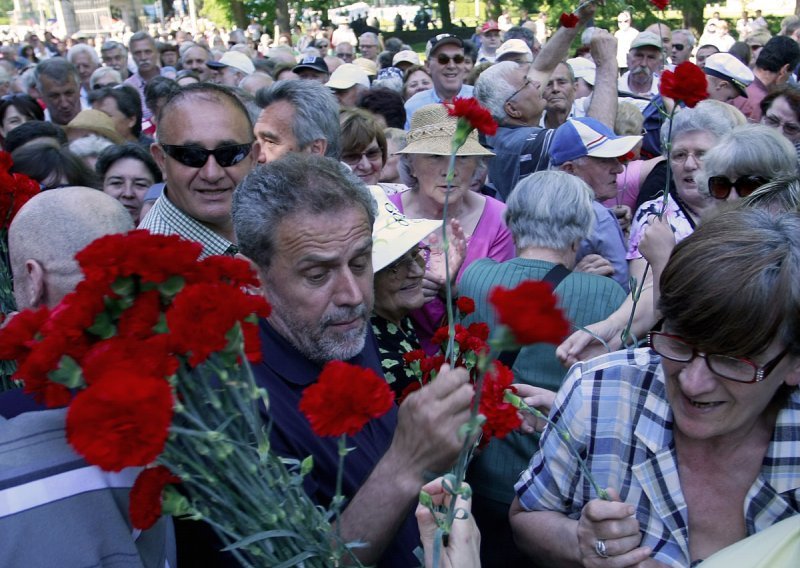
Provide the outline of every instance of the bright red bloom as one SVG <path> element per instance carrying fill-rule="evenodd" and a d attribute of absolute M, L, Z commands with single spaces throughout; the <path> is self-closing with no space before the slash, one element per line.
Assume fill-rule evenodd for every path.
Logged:
<path fill-rule="evenodd" d="M 20 312 L 9 320 L 4 327 L 0 328 L 0 360 L 16 360 L 26 357 L 35 343 L 35 337 L 51 313 L 47 307 L 43 306 L 37 309 L 31 309 Z"/>
<path fill-rule="evenodd" d="M 478 411 L 486 417 L 486 421 L 483 426 L 484 435 L 481 444 L 487 443 L 493 437 L 502 438 L 521 425 L 521 419 L 516 408 L 503 400 L 505 390 L 511 388 L 514 379 L 513 372 L 507 367 L 498 361 L 494 361 L 494 367 L 487 372 L 484 378 L 482 392 Z"/>
<path fill-rule="evenodd" d="M 670 0 L 650 0 L 651 4 L 660 10 L 664 10 L 668 7 Z"/>
<path fill-rule="evenodd" d="M 162 465 L 144 470 L 138 475 L 130 492 L 129 513 L 133 527 L 142 530 L 146 530 L 152 527 L 162 515 L 162 495 L 165 485 L 180 483 L 181 479 L 173 474 L 169 469 Z"/>
<path fill-rule="evenodd" d="M 0 230 L 8 229 L 14 217 L 25 203 L 41 191 L 39 184 L 25 175 L 19 173 L 11 174 L 7 172 L 13 164 L 9 153 L 0 151 Z"/>
<path fill-rule="evenodd" d="M 248 294 L 236 287 L 219 283 L 201 283 L 187 285 L 178 293 L 167 313 L 167 323 L 176 353 L 188 355 L 190 365 L 197 366 L 208 358 L 212 353 L 224 350 L 228 344 L 228 333 L 236 323 L 253 314 L 263 317 L 269 316 L 270 308 L 263 296 Z M 255 348 L 252 344 L 247 351 L 252 352 Z M 250 333 L 248 339 L 254 339 Z M 203 333 L 197 332 L 204 329 Z"/>
<path fill-rule="evenodd" d="M 470 335 L 483 341 L 489 340 L 488 339 L 490 332 L 489 326 L 483 322 L 475 322 L 470 324 L 467 330 Z"/>
<path fill-rule="evenodd" d="M 456 302 L 456 306 L 458 310 L 462 316 L 466 316 L 472 314 L 475 310 L 475 303 L 473 299 L 465 296 L 460 296 Z"/>
<path fill-rule="evenodd" d="M 576 27 L 579 22 L 578 16 L 572 13 L 568 14 L 566 13 L 562 13 L 559 19 L 560 26 L 567 28 L 572 28 Z"/>
<path fill-rule="evenodd" d="M 701 101 L 708 98 L 706 74 L 693 63 L 686 61 L 678 65 L 674 71 L 665 70 L 662 74 L 659 90 L 661 95 L 684 103 L 691 108 Z"/>
<path fill-rule="evenodd" d="M 143 466 L 153 461 L 163 450 L 172 418 L 173 408 L 172 392 L 166 380 L 117 370 L 112 367 L 107 369 L 109 375 L 77 394 L 69 408 L 66 421 L 67 439 L 74 449 L 90 463 L 108 471 L 118 471 L 129 466 Z"/>
<path fill-rule="evenodd" d="M 490 136 L 496 134 L 498 126 L 491 114 L 486 108 L 482 107 L 478 101 L 474 98 L 455 97 L 450 105 L 446 105 L 449 115 L 461 119 L 465 119 L 471 127 L 476 129 L 482 133 Z"/>
<path fill-rule="evenodd" d="M 138 294 L 135 299 L 133 305 L 124 311 L 120 316 L 117 328 L 118 335 L 121 337 L 128 337 L 140 339 L 145 339 L 153 335 L 153 328 L 158 323 L 161 312 L 161 296 L 158 290 L 152 289 Z"/>
<path fill-rule="evenodd" d="M 441 345 L 447 342 L 449 335 L 449 331 L 448 326 L 443 326 L 438 328 L 431 338 L 430 342 L 434 345 Z"/>
<path fill-rule="evenodd" d="M 406 364 L 409 364 L 413 362 L 422 360 L 425 356 L 425 352 L 421 349 L 417 349 L 403 354 L 402 356 Z"/>
<path fill-rule="evenodd" d="M 543 342 L 558 344 L 563 340 L 569 331 L 569 322 L 565 319 L 561 310 L 556 307 L 557 301 L 550 285 L 544 282 L 527 280 L 510 290 L 499 286 L 491 290 L 489 299 L 495 308 L 499 322 L 507 326 L 513 334 L 518 345 L 525 345 Z"/>
<path fill-rule="evenodd" d="M 207 257 L 198 264 L 196 273 L 191 275 L 187 276 L 187 283 L 206 282 L 217 282 L 222 281 L 235 286 L 249 286 L 258 287 L 259 283 L 258 278 L 250 264 L 245 260 L 228 256 L 219 255 Z"/>
<path fill-rule="evenodd" d="M 141 375 L 152 377 L 169 377 L 178 371 L 179 361 L 169 353 L 169 337 L 165 334 L 160 334 L 145 340 L 131 338 L 113 337 L 95 344 L 91 348 L 80 361 L 86 383 L 91 385 L 104 378 L 113 377 L 117 372 Z M 113 368 L 113 373 L 108 371 Z"/>
<path fill-rule="evenodd" d="M 369 420 L 380 417 L 390 410 L 394 402 L 394 395 L 387 383 L 372 370 L 339 361 L 328 362 L 320 374 L 317 382 L 305 390 L 299 404 L 299 408 L 309 420 L 312 430 L 319 436 L 339 436 L 343 434 L 354 435 L 360 431 Z"/>

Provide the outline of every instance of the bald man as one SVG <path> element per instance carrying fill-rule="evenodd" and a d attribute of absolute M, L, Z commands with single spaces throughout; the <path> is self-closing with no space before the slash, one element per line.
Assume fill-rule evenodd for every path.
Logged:
<path fill-rule="evenodd" d="M 9 254 L 14 283 L 14 295 L 19 309 L 34 308 L 44 305 L 50 307 L 57 305 L 66 294 L 72 291 L 83 277 L 74 258 L 76 254 L 95 239 L 108 234 L 122 233 L 133 229 L 132 219 L 125 209 L 118 201 L 98 190 L 85 187 L 67 187 L 40 193 L 23 206 L 14 219 L 9 229 Z"/>
<path fill-rule="evenodd" d="M 0 462 L 0 566 L 107 566 L 111 558 L 118 567 L 176 566 L 171 518 L 163 517 L 148 531 L 132 531 L 128 514 L 128 494 L 141 468 L 126 468 L 119 472 L 105 472 L 84 462 L 67 443 L 64 430 L 66 409 L 40 409 L 19 388 L 0 395 L 0 447 L 4 448 Z M 14 219 L 9 230 L 9 249 L 17 302 L 20 309 L 57 305 L 63 297 L 74 289 L 82 276 L 74 255 L 95 239 L 108 234 L 125 232 L 133 228 L 131 216 L 118 201 L 100 191 L 84 187 L 67 187 L 41 193 L 25 204 Z"/>

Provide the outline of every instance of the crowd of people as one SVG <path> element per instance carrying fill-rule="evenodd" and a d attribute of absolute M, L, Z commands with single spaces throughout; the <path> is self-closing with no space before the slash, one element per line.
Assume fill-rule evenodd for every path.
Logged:
<path fill-rule="evenodd" d="M 346 360 L 384 375 L 397 396 L 398 405 L 353 438 L 341 487 L 347 500 L 336 529 L 365 566 L 418 566 L 413 550 L 422 542 L 430 566 L 437 524 L 426 507 L 415 508 L 421 488 L 445 501 L 441 479 L 464 445 L 459 433 L 469 417 L 472 392 L 465 370 L 442 367 L 435 381 L 419 387 L 403 356 L 413 351 L 439 352 L 434 335 L 447 316 L 447 291 L 474 299 L 477 309 L 462 322 L 498 325 L 488 300 L 492 289 L 533 279 L 549 282 L 574 330 L 559 346 L 527 345 L 509 360 L 520 396 L 570 432 L 571 453 L 556 427 L 534 422 L 479 451 L 466 476 L 472 491 L 440 556 L 440 566 L 694 566 L 736 543 L 800 517 L 800 212 L 800 86 L 800 17 L 787 18 L 773 37 L 760 13 L 737 22 L 734 42 L 725 20 L 708 21 L 702 37 L 658 22 L 639 32 L 630 12 L 620 12 L 615 32 L 593 27 L 596 5 L 587 3 L 576 13 L 577 23 L 549 33 L 537 22 L 486 21 L 471 41 L 446 32 L 430 36 L 422 55 L 400 41 L 369 30 L 356 35 L 346 22 L 328 33 L 312 26 L 299 37 L 270 38 L 255 25 L 217 40 L 176 30 L 168 38 L 137 31 L 124 40 L 77 41 L 65 51 L 53 37 L 29 35 L 21 47 L 0 47 L 0 135 L 13 167 L 38 182 L 43 191 L 23 208 L 10 229 L 9 244 L 17 307 L 55 306 L 78 282 L 74 255 L 95 237 L 136 227 L 201 242 L 204 255 L 244 255 L 252 262 L 273 312 L 259 323 L 264 360 L 253 368 L 257 382 L 270 393 L 271 449 L 286 457 L 315 460 L 303 484 L 313 501 L 328 506 L 337 491 L 338 441 L 316 436 L 297 404 L 327 361 Z M 0 396 L 0 446 L 8 443 L 16 470 L 0 472 L 0 493 L 21 494 L 22 481 L 46 488 L 67 470 L 77 475 L 71 490 L 0 506 L 0 563 L 48 565 L 91 509 L 107 521 L 86 531 L 64 565 L 104 565 L 104 558 L 128 556 L 138 565 L 230 565 L 233 561 L 204 523 L 164 522 L 132 538 L 114 498 L 97 498 L 113 487 L 81 482 L 85 469 L 63 440 L 63 411 L 40 411 L 29 398 L 13 390 Z M 475 97 L 499 125 L 495 135 L 471 133 L 450 161 L 456 122 L 444 105 L 457 97 Z M 689 60 L 704 70 L 708 97 L 691 108 L 659 94 L 661 76 Z M 50 461 L 24 442 L 54 432 Z M 71 530 L 26 534 L 26 526 L 43 524 L 43 513 Z M 128 489 L 133 479 L 119 478 L 112 490 Z M 608 496 L 598 494 L 581 461 Z"/>

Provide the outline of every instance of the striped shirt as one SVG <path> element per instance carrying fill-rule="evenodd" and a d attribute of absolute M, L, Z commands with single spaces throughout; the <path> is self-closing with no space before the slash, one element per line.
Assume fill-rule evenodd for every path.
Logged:
<path fill-rule="evenodd" d="M 652 547 L 654 559 L 677 568 L 691 565 L 688 536 L 688 509 L 681 487 L 672 431 L 672 414 L 666 396 L 665 380 L 659 357 L 646 348 L 613 353 L 574 365 L 557 396 L 551 415 L 552 420 L 569 430 L 571 443 L 585 459 L 599 486 L 617 488 L 624 502 L 635 505 L 642 535 L 641 545 Z M 751 535 L 800 512 L 800 391 L 794 389 L 778 416 L 771 441 L 762 464 L 761 474 L 746 494 L 743 512 L 747 534 Z M 597 495 L 563 442 L 549 427 L 542 437 L 541 448 L 515 486 L 521 505 L 528 510 L 560 511 L 572 519 L 579 518 L 583 506 Z"/>
<path fill-rule="evenodd" d="M 167 187 L 154 204 L 146 216 L 140 223 L 138 228 L 148 230 L 152 233 L 169 235 L 176 234 L 189 240 L 196 241 L 203 245 L 202 258 L 214 255 L 235 255 L 238 251 L 238 247 L 234 244 L 207 227 L 175 206 L 167 197 Z"/>

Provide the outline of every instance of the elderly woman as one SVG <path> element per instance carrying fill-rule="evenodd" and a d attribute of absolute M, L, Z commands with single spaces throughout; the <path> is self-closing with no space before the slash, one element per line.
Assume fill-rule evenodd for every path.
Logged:
<path fill-rule="evenodd" d="M 512 288 L 526 280 L 545 280 L 552 285 L 567 318 L 578 327 L 608 317 L 626 298 L 623 288 L 612 279 L 592 274 L 570 271 L 574 266 L 579 243 L 591 233 L 595 217 L 592 203 L 594 194 L 587 184 L 578 177 L 559 171 L 540 171 L 520 181 L 507 199 L 505 219 L 516 246 L 517 258 L 501 262 L 490 259 L 477 260 L 466 269 L 459 285 L 460 293 L 476 300 L 476 312 L 463 323 L 486 322 L 492 329 L 498 324 L 487 298 L 495 286 Z M 484 545 L 483 566 L 504 566 L 525 565 L 511 538 L 508 511 L 514 496 L 513 484 L 538 447 L 538 438 L 514 432 L 502 439 L 495 439 L 474 459 L 469 472 L 469 480 L 474 492 L 474 509 Z M 566 372 L 555 356 L 555 347 L 541 344 L 526 347 L 520 351 L 512 364 L 516 381 L 557 392 Z M 504 550 L 502 558 L 497 556 L 497 550 Z"/>
<path fill-rule="evenodd" d="M 382 128 L 369 111 L 358 109 L 349 109 L 340 112 L 341 140 L 342 147 L 341 160 L 367 185 L 374 185 L 378 183 L 382 169 L 387 160 L 387 142 Z"/>
<path fill-rule="evenodd" d="M 702 215 L 715 208 L 717 204 L 715 200 L 699 192 L 695 177 L 699 171 L 704 157 L 735 124 L 730 114 L 713 104 L 709 105 L 702 103 L 694 108 L 683 109 L 674 116 L 671 133 L 671 150 L 670 154 L 671 182 L 664 216 L 678 241 L 688 236 L 699 222 Z M 662 196 L 643 203 L 635 213 L 630 232 L 628 257 L 630 274 L 637 280 L 637 289 L 642 278 L 648 278 L 636 305 L 631 331 L 632 338 L 642 339 L 646 333 L 656 322 L 654 315 L 651 275 L 645 273 L 646 262 L 639 250 L 639 245 L 647 226 L 665 208 Z M 577 330 L 559 346 L 557 353 L 562 362 L 569 365 L 606 352 L 606 348 L 589 333 Z M 621 347 L 621 335 L 627 326 L 634 306 L 632 294 L 613 315 L 588 327 L 589 331 L 607 342 L 612 349 Z M 666 139 L 670 129 L 668 121 L 662 128 L 662 146 L 666 147 Z"/>
<path fill-rule="evenodd" d="M 800 216 L 795 213 L 775 215 L 762 210 L 740 209 L 709 218 L 675 249 L 661 280 L 660 308 L 664 318 L 663 332 L 651 333 L 648 348 L 612 353 L 572 367 L 556 398 L 551 417 L 570 432 L 575 455 L 582 455 L 599 488 L 611 487 L 611 500 L 601 500 L 555 429 L 549 427 L 542 437 L 540 449 L 516 484 L 517 496 L 511 512 L 515 538 L 528 554 L 551 566 L 693 566 L 722 549 L 800 512 L 800 358 Z"/>
<path fill-rule="evenodd" d="M 380 188 L 372 187 L 372 193 L 378 204 L 378 211 L 373 230 L 374 307 L 371 322 L 379 348 L 384 375 L 398 398 L 402 395 L 407 386 L 417 379 L 404 363 L 403 354 L 421 348 L 409 316 L 412 310 L 421 308 L 425 304 L 422 288 L 427 251 L 420 243 L 432 232 L 440 228 L 443 221 L 407 218 L 387 198 Z"/>
<path fill-rule="evenodd" d="M 795 147 L 798 160 L 800 160 L 800 89 L 788 85 L 784 85 L 777 88 L 764 98 L 760 104 L 762 115 L 761 123 L 765 125 L 776 129 L 784 135 Z"/>
<path fill-rule="evenodd" d="M 417 65 L 413 65 L 406 70 L 404 76 L 403 95 L 405 100 L 409 99 L 416 93 L 433 88 L 433 83 L 430 74 L 425 67 Z"/>
<path fill-rule="evenodd" d="M 103 191 L 118 200 L 130 214 L 136 225 L 141 219 L 141 211 L 144 198 L 149 188 L 162 180 L 161 172 L 149 152 L 143 149 L 137 144 L 130 144 L 112 146 L 103 151 L 98 158 L 96 165 L 96 171 L 101 178 Z"/>
<path fill-rule="evenodd" d="M 400 210 L 410 218 L 443 219 L 445 199 L 448 201 L 448 219 L 451 235 L 451 248 L 450 277 L 453 288 L 462 275 L 464 269 L 477 259 L 489 257 L 500 262 L 514 257 L 514 243 L 502 219 L 505 207 L 501 202 L 469 190 L 481 157 L 493 155 L 479 144 L 475 131 L 470 135 L 464 145 L 458 150 L 452 181 L 448 182 L 447 177 L 450 160 L 452 137 L 455 131 L 456 118 L 448 116 L 445 105 L 435 104 L 422 107 L 412 117 L 407 146 L 398 152 L 402 155 L 400 165 L 401 179 L 412 189 L 389 197 Z M 433 352 L 437 349 L 427 341 L 441 324 L 445 313 L 444 297 L 446 281 L 443 250 L 440 246 L 434 246 L 427 264 L 423 287 L 427 302 L 423 308 L 415 311 L 412 315 L 419 338 L 427 352 Z"/>

